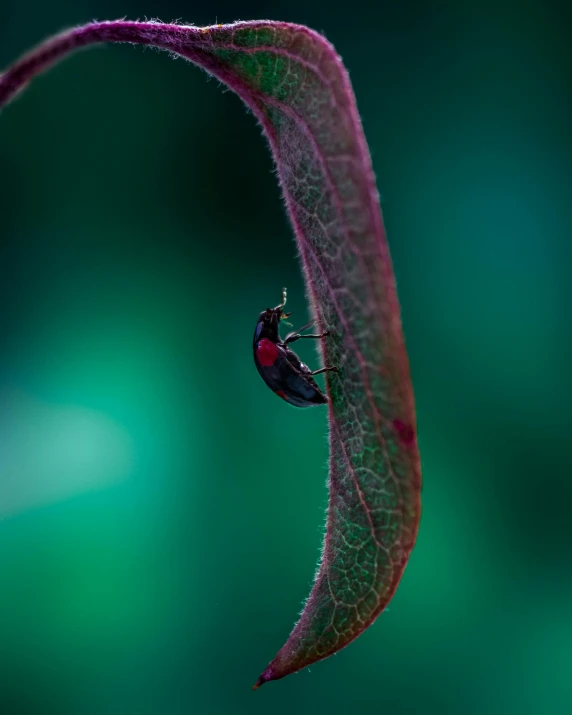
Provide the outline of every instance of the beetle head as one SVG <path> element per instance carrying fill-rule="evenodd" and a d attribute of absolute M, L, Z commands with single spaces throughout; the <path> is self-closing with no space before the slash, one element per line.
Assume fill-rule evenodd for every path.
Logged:
<path fill-rule="evenodd" d="M 254 339 L 254 343 L 265 337 L 273 342 L 279 342 L 279 327 L 280 321 L 287 318 L 292 314 L 283 312 L 283 309 L 286 303 L 286 289 L 284 288 L 282 292 L 282 303 L 274 308 L 268 308 L 260 313 L 257 323 Z"/>
<path fill-rule="evenodd" d="M 279 325 L 282 313 L 282 309 L 278 307 L 273 309 L 269 308 L 261 312 L 258 318 L 254 341 L 256 342 L 263 338 L 267 338 L 273 342 L 279 342 Z"/>

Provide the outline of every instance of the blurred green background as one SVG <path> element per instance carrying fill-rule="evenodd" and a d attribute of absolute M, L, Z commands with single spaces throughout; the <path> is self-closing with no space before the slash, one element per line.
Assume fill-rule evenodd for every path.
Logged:
<path fill-rule="evenodd" d="M 109 46 L 80 53 L 41 78 L 0 116 L 0 714 L 38 713 L 92 715 L 312 713 L 456 714 L 572 712 L 572 459 L 570 451 L 572 259 L 571 52 L 565 19 L 555 2 L 467 2 L 352 4 L 338 2 L 123 0 L 4 1 L 0 29 L 0 68 L 51 32 L 92 19 L 157 17 L 206 24 L 267 17 L 309 24 L 333 41 L 350 71 L 376 171 L 397 279 L 416 395 L 424 481 L 424 510 L 418 542 L 393 603 L 370 630 L 337 656 L 253 693 L 249 687 L 286 639 L 309 589 L 319 553 L 327 495 L 326 411 L 292 409 L 267 390 L 252 364 L 251 341 L 256 317 L 287 286 L 297 325 L 306 321 L 307 309 L 294 245 L 261 131 L 237 98 L 188 64 L 142 48 Z M 301 356 L 315 363 L 314 347 L 301 345 Z"/>

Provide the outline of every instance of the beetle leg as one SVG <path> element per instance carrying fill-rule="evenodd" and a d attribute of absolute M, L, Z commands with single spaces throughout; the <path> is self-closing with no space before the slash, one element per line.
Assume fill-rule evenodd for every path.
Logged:
<path fill-rule="evenodd" d="M 308 374 L 312 376 L 318 375 L 324 373 L 332 371 L 335 372 L 339 372 L 339 368 L 335 366 L 328 366 L 312 372 Z"/>
<path fill-rule="evenodd" d="M 287 336 L 283 341 L 285 345 L 296 341 L 300 339 L 312 338 L 315 339 L 321 339 L 330 335 L 330 331 L 326 331 L 321 334 L 313 334 L 303 335 L 299 333 L 292 333 Z"/>
<path fill-rule="evenodd" d="M 312 320 L 300 328 L 296 331 L 294 332 L 301 333 L 314 325 L 316 321 L 314 318 L 313 320 Z"/>

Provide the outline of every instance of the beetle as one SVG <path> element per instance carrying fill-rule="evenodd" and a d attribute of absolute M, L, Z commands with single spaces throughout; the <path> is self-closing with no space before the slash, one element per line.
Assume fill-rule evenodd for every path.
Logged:
<path fill-rule="evenodd" d="M 327 403 L 328 399 L 320 389 L 313 376 L 331 371 L 338 372 L 338 367 L 325 367 L 312 372 L 288 346 L 297 340 L 307 338 L 322 339 L 330 335 L 329 331 L 319 334 L 310 334 L 302 335 L 301 332 L 312 325 L 313 321 L 296 332 L 289 333 L 282 341 L 279 332 L 280 322 L 292 315 L 283 311 L 286 303 L 287 293 L 285 287 L 282 292 L 282 302 L 274 308 L 268 308 L 259 315 L 253 339 L 254 360 L 259 373 L 265 382 L 276 394 L 287 402 L 298 407 L 308 407 Z"/>

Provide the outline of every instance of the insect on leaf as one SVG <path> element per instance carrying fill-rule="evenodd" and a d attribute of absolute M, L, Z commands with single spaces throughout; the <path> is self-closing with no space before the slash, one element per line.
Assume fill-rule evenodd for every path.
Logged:
<path fill-rule="evenodd" d="M 420 462 L 416 437 L 414 402 L 394 277 L 369 154 L 348 75 L 334 48 L 319 34 L 303 26 L 267 21 L 200 27 L 115 21 L 74 28 L 45 42 L 0 75 L 0 107 L 12 98 L 32 77 L 79 47 L 105 42 L 129 42 L 155 46 L 195 62 L 235 91 L 258 118 L 270 143 L 287 209 L 296 237 L 307 288 L 319 331 L 329 330 L 332 336 L 321 344 L 325 364 L 339 366 L 339 373 L 328 375 L 330 460 L 327 526 L 321 563 L 304 610 L 290 637 L 253 687 L 287 675 L 341 650 L 371 624 L 391 600 L 415 542 L 420 515 Z"/>

